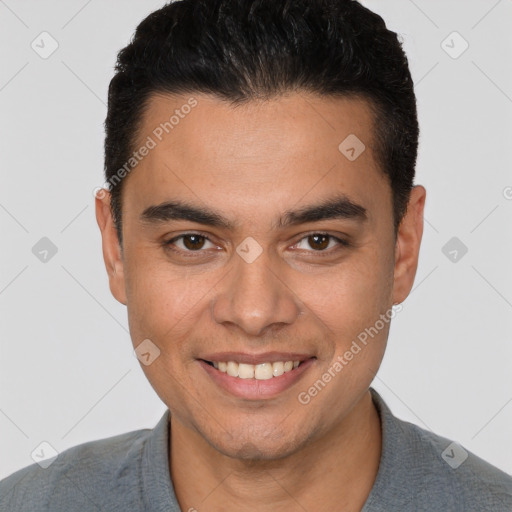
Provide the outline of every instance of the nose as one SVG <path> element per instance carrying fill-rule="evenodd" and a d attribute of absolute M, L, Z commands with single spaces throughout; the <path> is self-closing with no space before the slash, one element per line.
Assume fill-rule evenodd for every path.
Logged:
<path fill-rule="evenodd" d="M 268 330 L 280 329 L 293 323 L 301 313 L 301 306 L 299 300 L 294 293 L 286 284 L 283 275 L 279 275 L 279 263 L 275 264 L 273 269 L 271 260 L 265 250 L 256 260 L 249 263 L 235 254 L 235 267 L 220 284 L 221 288 L 211 304 L 214 321 L 231 329 L 242 329 L 246 335 L 255 336 L 261 336 Z"/>

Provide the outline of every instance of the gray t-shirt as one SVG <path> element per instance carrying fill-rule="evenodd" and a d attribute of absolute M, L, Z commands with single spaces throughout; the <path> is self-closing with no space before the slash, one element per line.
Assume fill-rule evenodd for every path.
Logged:
<path fill-rule="evenodd" d="M 169 414 L 168 409 L 155 428 L 138 430 L 113 437 L 85 443 L 62 452 L 48 468 L 44 469 L 36 463 L 20 470 L 0 482 L 0 512 L 13 512 L 128 511 L 181 512 L 171 482 L 168 462 Z M 424 511 L 461 512 L 512 512 L 512 477 L 503 472 L 451 441 L 395 417 L 377 392 L 369 388 L 381 419 L 383 440 L 381 458 L 376 480 L 361 512 L 420 512 Z"/>

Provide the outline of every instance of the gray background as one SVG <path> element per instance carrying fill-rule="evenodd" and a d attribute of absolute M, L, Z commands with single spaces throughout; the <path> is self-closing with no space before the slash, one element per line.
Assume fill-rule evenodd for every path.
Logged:
<path fill-rule="evenodd" d="M 130 344 L 125 308 L 111 297 L 101 254 L 100 236 L 94 216 L 93 189 L 102 185 L 102 151 L 106 93 L 117 51 L 128 42 L 139 20 L 163 3 L 159 1 L 0 0 L 0 129 L 1 151 L 0 223 L 2 236 L 0 256 L 1 365 L 0 384 L 0 478 L 32 462 L 31 454 L 44 440 L 59 451 L 79 443 L 154 425 L 165 409 L 145 378 Z M 512 259 L 512 120 L 512 0 L 433 1 L 419 0 L 370 0 L 363 3 L 383 15 L 389 27 L 402 35 L 417 88 L 422 136 L 416 180 L 428 190 L 423 246 L 414 289 L 392 325 L 388 351 L 374 385 L 398 416 L 454 440 L 512 474 L 512 341 L 512 274 L 509 267 Z M 46 30 L 60 46 L 45 60 L 30 47 L 33 40 L 39 51 L 51 49 L 52 40 L 39 34 Z M 46 236 L 58 250 L 41 261 L 47 243 Z"/>

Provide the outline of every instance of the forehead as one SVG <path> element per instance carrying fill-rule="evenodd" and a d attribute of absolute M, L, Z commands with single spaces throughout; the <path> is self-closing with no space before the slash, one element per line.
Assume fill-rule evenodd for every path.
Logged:
<path fill-rule="evenodd" d="M 265 101 L 252 100 L 235 106 L 214 96 L 202 94 L 154 95 L 150 98 L 142 120 L 137 147 L 149 144 L 152 148 L 129 176 L 127 195 L 131 195 L 130 202 L 137 201 L 139 209 L 168 200 L 170 194 L 205 203 L 213 203 L 227 211 L 233 206 L 241 206 L 242 199 L 248 210 L 262 208 L 269 204 L 298 203 L 308 195 L 308 200 L 322 198 L 336 191 L 347 195 L 370 208 L 380 195 L 389 195 L 388 184 L 374 156 L 373 117 L 369 104 L 361 98 L 322 97 L 303 93 L 295 93 Z"/>
<path fill-rule="evenodd" d="M 320 138 L 326 142 L 319 147 L 323 150 L 334 144 L 334 149 L 338 148 L 338 138 L 358 134 L 369 147 L 373 144 L 373 115 L 368 101 L 360 97 L 343 97 L 323 96 L 302 92 L 280 95 L 267 100 L 249 100 L 237 105 L 212 95 L 196 93 L 176 95 L 154 94 L 148 100 L 143 114 L 139 139 L 151 135 L 162 149 L 173 146 L 175 150 L 201 145 L 208 151 L 213 143 L 220 150 L 218 154 L 225 157 L 235 153 L 238 157 L 249 156 L 257 159 L 262 157 L 260 149 L 265 147 L 275 152 L 279 149 L 297 150 L 302 146 L 307 152 L 313 143 L 318 144 Z M 244 142 L 243 146 L 233 147 L 233 141 Z M 288 148 L 282 148 L 283 141 L 288 143 Z"/>

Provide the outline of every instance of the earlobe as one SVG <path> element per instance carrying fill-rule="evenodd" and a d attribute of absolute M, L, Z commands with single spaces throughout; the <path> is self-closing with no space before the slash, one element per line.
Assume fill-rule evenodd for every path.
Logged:
<path fill-rule="evenodd" d="M 414 281 L 417 269 L 420 248 L 423 231 L 423 215 L 426 196 L 426 191 L 423 186 L 417 185 L 412 189 L 406 213 L 399 226 L 395 248 L 395 261 L 394 276 L 393 299 L 393 303 L 400 303 L 404 301 L 411 291 Z"/>
<path fill-rule="evenodd" d="M 96 215 L 97 222 L 101 232 L 103 257 L 109 280 L 109 284 L 111 292 L 116 299 L 121 303 L 126 305 L 126 293 L 124 275 L 124 268 L 123 257 L 110 207 L 111 194 L 107 191 L 103 190 L 101 194 L 97 194 L 95 199 Z"/>

